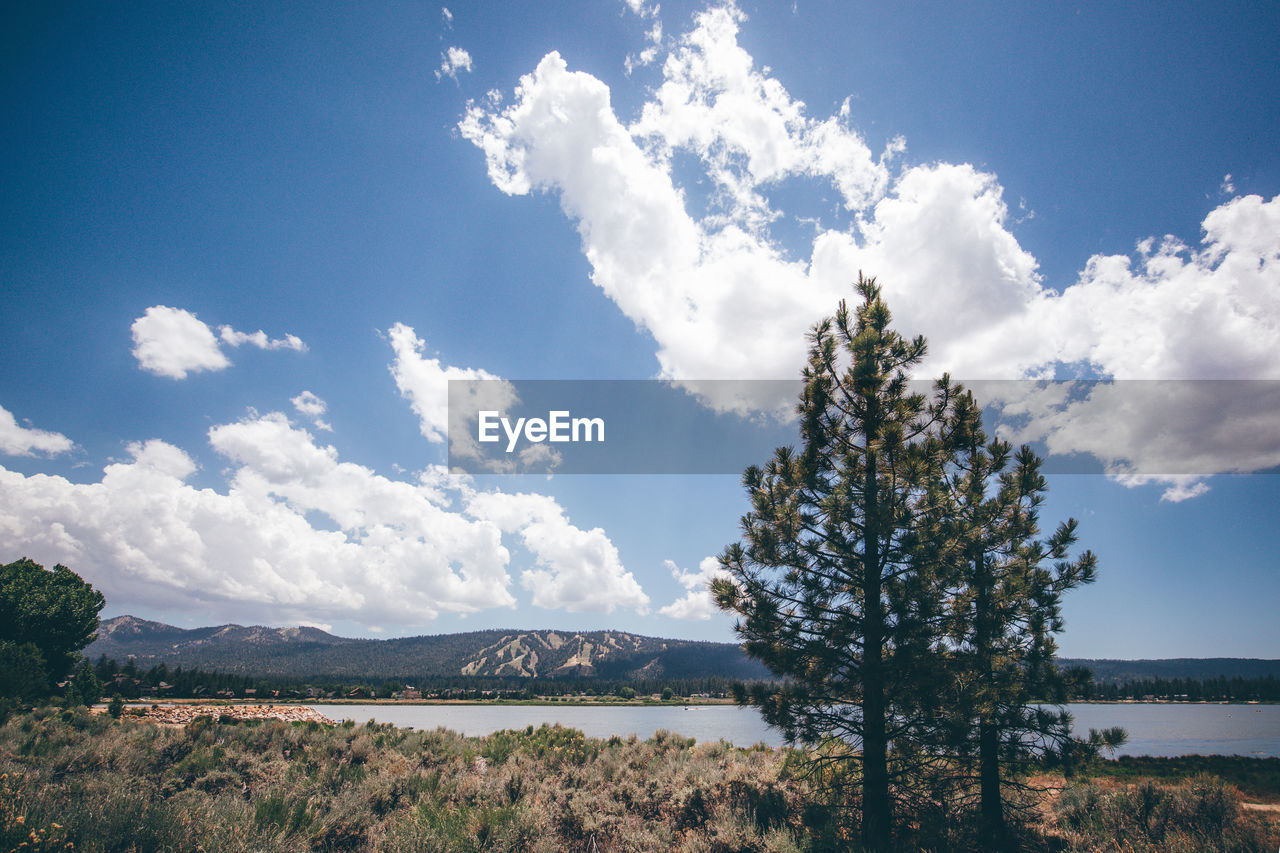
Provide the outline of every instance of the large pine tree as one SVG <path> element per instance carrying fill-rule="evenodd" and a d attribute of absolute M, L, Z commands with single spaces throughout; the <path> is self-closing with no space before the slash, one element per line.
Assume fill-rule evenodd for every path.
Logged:
<path fill-rule="evenodd" d="M 728 546 L 719 559 L 729 576 L 712 584 L 720 608 L 738 613 L 737 629 L 747 652 L 787 679 L 780 689 L 758 686 L 742 699 L 758 706 L 767 722 L 782 729 L 787 739 L 811 744 L 836 736 L 860 748 L 862 841 L 867 850 L 888 850 L 893 826 L 894 753 L 922 721 L 919 697 L 930 692 L 925 683 L 936 676 L 946 562 L 918 560 L 922 522 L 928 516 L 947 451 L 937 432 L 946 421 L 955 394 L 945 380 L 937 384 L 932 400 L 910 390 L 907 371 L 926 354 L 923 337 L 908 341 L 890 328 L 890 314 L 873 279 L 858 278 L 862 301 L 854 313 L 842 302 L 835 316 L 814 327 L 800 404 L 802 451 L 782 447 L 764 468 L 750 467 L 743 478 L 752 506 L 742 520 L 743 541 Z"/>

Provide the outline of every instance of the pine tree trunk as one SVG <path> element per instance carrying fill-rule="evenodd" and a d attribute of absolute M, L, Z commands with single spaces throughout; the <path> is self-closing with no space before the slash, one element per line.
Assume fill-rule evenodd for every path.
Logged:
<path fill-rule="evenodd" d="M 995 725 L 984 719 L 979 728 L 980 794 L 980 819 L 982 835 L 986 848 L 994 851 L 1005 849 L 1005 828 L 1000 786 L 998 747 L 998 731 Z"/>
<path fill-rule="evenodd" d="M 864 663 L 865 703 L 863 709 L 863 841 L 867 851 L 888 851 L 891 826 L 888 784 L 886 719 L 879 642 L 872 651 L 872 632 L 868 631 Z"/>
<path fill-rule="evenodd" d="M 864 694 L 863 717 L 863 841 L 867 851 L 888 851 L 890 842 L 891 824 L 887 760 L 887 735 L 883 662 L 883 646 L 885 633 L 884 614 L 881 599 L 880 535 L 877 522 L 879 514 L 876 473 L 876 454 L 870 451 L 867 455 L 865 484 L 866 514 L 866 534 L 863 556 L 864 620 L 863 680 Z"/>
<path fill-rule="evenodd" d="M 979 725 L 979 758 L 980 832 L 986 848 L 995 851 L 1005 849 L 1005 829 L 1001 795 L 999 756 L 999 732 L 995 719 L 995 708 L 990 705 L 993 700 L 993 638 L 991 593 L 993 584 L 984 554 L 980 550 L 973 555 L 976 595 L 976 642 L 979 672 L 989 692 L 981 706 Z"/>

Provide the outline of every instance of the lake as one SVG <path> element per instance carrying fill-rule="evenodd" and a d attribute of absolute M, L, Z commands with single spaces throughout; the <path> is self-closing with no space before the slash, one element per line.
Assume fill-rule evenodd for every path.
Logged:
<path fill-rule="evenodd" d="M 728 705 L 696 706 L 628 706 L 624 707 L 517 705 L 315 705 L 310 707 L 335 720 L 375 721 L 419 729 L 448 728 L 470 736 L 485 735 L 498 730 L 557 723 L 600 738 L 635 735 L 645 740 L 662 728 L 702 741 L 724 740 L 742 747 L 761 742 L 777 747 L 784 743 L 777 732 L 766 727 L 755 710 Z M 1119 725 L 1127 730 L 1130 740 L 1117 754 L 1163 756 L 1210 754 L 1280 757 L 1280 705 L 1251 705 L 1126 703 L 1122 704 L 1068 704 L 1077 733 Z"/>

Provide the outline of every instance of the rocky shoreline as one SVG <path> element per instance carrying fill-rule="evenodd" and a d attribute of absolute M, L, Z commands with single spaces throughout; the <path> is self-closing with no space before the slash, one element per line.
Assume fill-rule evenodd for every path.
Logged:
<path fill-rule="evenodd" d="M 278 719 L 288 722 L 315 722 L 330 725 L 337 725 L 335 721 L 313 709 L 294 705 L 211 705 L 191 704 L 157 705 L 146 708 L 137 707 L 129 709 L 133 714 L 158 723 L 172 725 L 185 725 L 200 716 L 229 717 L 238 720 Z"/>

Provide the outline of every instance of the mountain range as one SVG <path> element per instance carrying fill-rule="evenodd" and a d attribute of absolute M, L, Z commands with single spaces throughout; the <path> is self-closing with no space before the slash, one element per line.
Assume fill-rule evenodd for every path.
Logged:
<path fill-rule="evenodd" d="M 635 679 L 724 677 L 737 680 L 768 679 L 771 673 L 734 644 L 657 638 L 618 631 L 493 630 L 389 639 L 346 639 L 312 627 L 274 627 L 229 625 L 188 629 L 121 615 L 101 622 L 97 639 L 84 651 L 92 660 L 104 655 L 122 663 L 130 657 L 142 668 L 162 664 L 260 677 L 368 679 L 439 676 Z M 1062 659 L 1060 665 L 1089 667 L 1100 684 L 1159 678 L 1280 677 L 1280 660 L 1225 658 L 1148 660 Z"/>
<path fill-rule="evenodd" d="M 264 677 L 317 678 L 365 678 L 443 676 L 540 678 L 585 677 L 608 679 L 723 677 L 744 680 L 768 678 L 768 671 L 733 644 L 656 638 L 617 631 L 493 630 L 379 640 L 343 638 L 313 627 L 278 628 L 234 625 L 187 629 L 122 615 L 102 622 L 96 639 L 84 652 L 91 660 L 103 655 L 121 662 L 132 657 L 141 668 L 160 664 Z"/>

